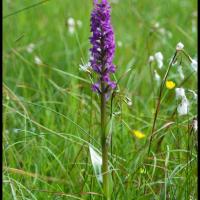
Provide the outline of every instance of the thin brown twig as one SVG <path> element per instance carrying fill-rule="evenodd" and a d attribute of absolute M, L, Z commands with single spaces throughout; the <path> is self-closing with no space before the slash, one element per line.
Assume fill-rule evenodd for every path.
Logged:
<path fill-rule="evenodd" d="M 45 181 L 55 182 L 66 183 L 66 180 L 64 179 L 59 179 L 54 177 L 44 176 L 34 173 L 30 172 L 27 172 L 21 169 L 6 167 L 7 166 L 3 166 L 3 170 L 5 171 L 9 171 L 8 172 L 22 175 L 31 177 L 36 178 L 38 178 Z"/>
<path fill-rule="evenodd" d="M 34 191 L 45 192 L 51 194 L 62 196 L 66 196 L 67 194 L 67 196 L 72 195 L 78 195 L 76 194 L 83 195 L 91 195 L 92 194 L 93 195 L 102 196 L 104 195 L 94 192 L 82 192 L 73 194 L 69 194 L 62 192 L 50 191 L 46 190 L 32 189 L 30 190 Z"/>

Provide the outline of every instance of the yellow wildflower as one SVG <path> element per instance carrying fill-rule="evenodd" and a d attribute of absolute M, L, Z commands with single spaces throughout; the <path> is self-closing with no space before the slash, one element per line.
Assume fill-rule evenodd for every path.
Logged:
<path fill-rule="evenodd" d="M 138 138 L 140 139 L 145 137 L 145 135 L 141 132 L 137 130 L 133 130 L 133 134 Z"/>
<path fill-rule="evenodd" d="M 166 87 L 169 89 L 173 89 L 175 87 L 175 83 L 172 81 L 166 81 Z"/>

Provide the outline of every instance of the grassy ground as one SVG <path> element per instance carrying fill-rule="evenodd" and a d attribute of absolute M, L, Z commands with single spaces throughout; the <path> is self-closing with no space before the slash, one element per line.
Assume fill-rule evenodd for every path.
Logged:
<path fill-rule="evenodd" d="M 102 199 L 102 192 L 97 180 L 93 169 L 88 147 L 89 143 L 100 152 L 99 109 L 99 99 L 97 95 L 91 92 L 91 86 L 88 74 L 79 70 L 79 64 L 88 62 L 90 14 L 92 7 L 92 1 L 82 0 L 50 0 L 37 5 L 38 1 L 29 1 L 25 0 L 15 1 L 3 0 L 3 135 L 3 195 L 5 200 L 14 199 Z M 177 103 L 175 96 L 175 89 L 170 90 L 164 88 L 161 104 L 155 127 L 157 134 L 153 137 L 150 154 L 146 153 L 149 146 L 148 139 L 151 134 L 159 87 L 156 81 L 152 79 L 148 58 L 157 52 L 162 52 L 164 59 L 164 66 L 160 70 L 154 62 L 151 67 L 157 70 L 162 79 L 176 48 L 176 44 L 181 41 L 185 45 L 184 49 L 194 59 L 197 55 L 197 32 L 196 28 L 197 16 L 197 1 L 159 0 L 148 1 L 144 0 L 119 0 L 118 3 L 112 3 L 112 19 L 117 46 L 114 62 L 117 67 L 116 80 L 130 68 L 132 68 L 119 83 L 120 92 L 116 95 L 113 104 L 114 115 L 111 120 L 112 142 L 112 149 L 110 156 L 110 162 L 112 163 L 114 187 L 112 199 L 144 200 L 155 199 L 165 199 L 190 200 L 197 199 L 197 167 L 196 134 L 192 129 L 192 121 L 196 114 L 196 104 L 191 93 L 186 92 L 190 105 L 190 112 L 184 116 L 179 116 L 176 111 Z M 178 59 L 182 61 L 183 72 L 186 79 L 181 80 L 176 67 L 172 67 L 167 79 L 175 81 L 177 87 L 181 87 L 197 91 L 197 78 L 186 57 L 181 54 Z M 69 34 L 67 22 L 69 17 L 82 21 L 82 28 L 76 25 L 74 34 Z M 147 136 L 141 140 L 132 134 L 133 128 L 141 131 Z M 33 52 L 29 53 L 26 48 L 32 42 L 35 46 Z M 36 56 L 40 58 L 42 63 L 35 64 Z M 133 105 L 128 104 L 126 96 L 131 99 Z"/>

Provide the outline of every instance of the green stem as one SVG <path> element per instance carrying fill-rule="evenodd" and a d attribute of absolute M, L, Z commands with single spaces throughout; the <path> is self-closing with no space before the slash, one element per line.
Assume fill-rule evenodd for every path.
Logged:
<path fill-rule="evenodd" d="M 105 195 L 109 200 L 109 182 L 108 165 L 108 145 L 107 141 L 106 126 L 106 102 L 105 89 L 105 85 L 104 81 L 101 81 L 101 116 L 101 135 L 102 153 L 102 165 L 103 183 L 103 190 Z"/>

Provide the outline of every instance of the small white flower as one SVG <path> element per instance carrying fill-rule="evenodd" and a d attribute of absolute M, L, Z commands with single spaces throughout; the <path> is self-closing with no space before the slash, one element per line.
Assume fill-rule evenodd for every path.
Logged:
<path fill-rule="evenodd" d="M 79 70 L 82 71 L 86 72 L 87 70 L 89 72 L 90 67 L 91 69 L 91 65 L 89 61 L 88 63 L 87 63 L 83 65 L 80 64 L 79 67 L 80 67 Z"/>
<path fill-rule="evenodd" d="M 157 82 L 160 82 L 160 78 L 161 79 L 159 74 L 158 74 L 156 70 L 154 70 L 154 77 Z"/>
<path fill-rule="evenodd" d="M 70 19 L 69 17 L 67 21 L 68 25 L 68 30 L 70 34 L 73 34 L 75 31 L 75 21 L 71 16 Z"/>
<path fill-rule="evenodd" d="M 148 62 L 150 63 L 154 61 L 154 56 L 149 56 L 149 58 Z"/>
<path fill-rule="evenodd" d="M 80 29 L 82 26 L 82 21 L 81 20 L 77 20 L 77 25 Z"/>
<path fill-rule="evenodd" d="M 28 53 L 32 53 L 35 47 L 35 44 L 31 43 L 26 47 L 26 49 Z"/>
<path fill-rule="evenodd" d="M 158 53 L 155 53 L 154 57 L 157 63 L 159 68 L 161 69 L 163 65 L 163 56 L 161 52 L 156 52 Z"/>
<path fill-rule="evenodd" d="M 123 45 L 121 41 L 117 41 L 117 45 L 118 47 L 122 47 L 122 45 Z"/>
<path fill-rule="evenodd" d="M 132 104 L 132 101 L 128 101 L 127 104 L 129 106 L 133 105 Z"/>
<path fill-rule="evenodd" d="M 69 17 L 67 21 L 68 25 L 69 26 L 75 26 L 75 20 L 71 17 L 70 18 Z"/>
<path fill-rule="evenodd" d="M 185 115 L 189 112 L 189 103 L 185 95 L 182 99 L 180 104 L 178 105 L 177 110 L 177 111 L 180 116 Z"/>
<path fill-rule="evenodd" d="M 178 72 L 180 76 L 181 80 L 184 80 L 185 77 L 183 73 L 182 66 L 180 64 L 177 68 Z"/>
<path fill-rule="evenodd" d="M 176 95 L 176 99 L 181 99 L 181 103 L 178 105 L 177 110 L 177 111 L 180 116 L 182 115 L 186 115 L 189 111 L 189 102 L 185 94 L 185 92 L 184 88 L 177 88 L 175 89 Z"/>
<path fill-rule="evenodd" d="M 41 59 L 37 56 L 35 56 L 34 59 L 35 64 L 39 65 L 43 64 L 42 63 Z"/>
<path fill-rule="evenodd" d="M 161 52 L 156 52 L 158 53 L 155 53 L 154 57 L 155 55 L 155 59 L 162 60 L 163 60 L 163 56 Z"/>
<path fill-rule="evenodd" d="M 176 95 L 176 99 L 182 98 L 181 99 L 185 97 L 185 89 L 183 88 L 176 88 L 175 91 Z"/>
<path fill-rule="evenodd" d="M 132 100 L 128 97 L 126 95 L 125 99 L 126 97 L 126 102 L 128 106 L 131 106 L 132 104 Z"/>
<path fill-rule="evenodd" d="M 183 50 L 184 46 L 183 43 L 179 42 L 176 46 L 176 50 L 179 51 Z"/>
<path fill-rule="evenodd" d="M 198 65 L 196 60 L 192 59 L 191 66 L 194 71 L 197 72 L 197 65 Z"/>

